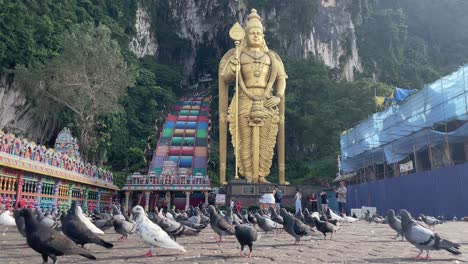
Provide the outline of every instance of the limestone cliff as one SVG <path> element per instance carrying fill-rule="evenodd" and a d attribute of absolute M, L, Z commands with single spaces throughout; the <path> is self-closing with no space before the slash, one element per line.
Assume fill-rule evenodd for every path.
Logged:
<path fill-rule="evenodd" d="M 236 21 L 244 22 L 248 11 L 252 8 L 256 8 L 262 16 L 266 30 L 266 38 L 270 47 L 284 54 L 301 57 L 315 56 L 328 66 L 337 69 L 345 80 L 353 80 L 355 71 L 361 72 L 362 68 L 356 43 L 355 29 L 350 12 L 352 0 L 341 0 L 288 1 L 278 0 L 255 4 L 256 1 L 176 0 L 164 0 L 146 7 L 155 19 L 151 21 L 151 27 L 158 40 L 163 41 L 174 38 L 169 33 L 174 33 L 179 40 L 180 46 L 177 50 L 171 45 L 158 46 L 147 23 L 148 19 L 141 19 L 142 15 L 146 16 L 139 6 L 135 26 L 139 35 L 147 36 L 140 43 L 154 43 L 153 48 L 143 52 L 137 49 L 133 49 L 138 57 L 155 54 L 158 47 L 160 53 L 171 53 L 171 58 L 167 61 L 178 63 L 182 65 L 186 74 L 193 73 L 197 56 L 197 50 L 202 47 L 210 47 L 216 50 L 218 57 L 232 46 L 228 37 L 228 31 L 231 25 Z M 170 27 L 171 32 L 160 30 L 160 27 Z M 140 47 L 139 41 L 133 40 L 132 45 Z"/>

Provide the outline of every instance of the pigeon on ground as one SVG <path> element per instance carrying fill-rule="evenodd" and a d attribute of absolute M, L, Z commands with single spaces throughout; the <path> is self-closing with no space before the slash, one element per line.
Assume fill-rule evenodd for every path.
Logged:
<path fill-rule="evenodd" d="M 154 222 L 164 230 L 170 237 L 176 241 L 176 238 L 183 235 L 192 236 L 198 235 L 200 231 L 200 229 L 191 228 L 180 223 L 167 218 L 162 214 L 162 209 L 156 216 L 155 220 L 152 222 Z M 187 221 L 189 220 L 185 220 L 183 221 Z"/>
<path fill-rule="evenodd" d="M 403 235 L 402 225 L 400 220 L 395 217 L 395 211 L 392 209 L 390 209 L 387 214 L 388 222 L 389 226 L 395 231 L 397 232 L 395 239 L 401 236 L 403 241 L 404 236 Z"/>
<path fill-rule="evenodd" d="M 424 214 L 420 214 L 420 216 L 423 222 L 429 226 L 429 227 L 434 228 L 436 224 L 441 224 L 443 223 L 439 220 L 433 217 L 429 216 L 425 216 Z"/>
<path fill-rule="evenodd" d="M 223 236 L 230 235 L 234 235 L 234 227 L 227 222 L 222 216 L 218 215 L 218 214 L 215 209 L 214 206 L 210 205 L 208 207 L 208 211 L 210 215 L 210 225 L 213 230 L 219 235 L 219 239 L 218 242 L 222 242 L 223 240 Z"/>
<path fill-rule="evenodd" d="M 342 221 L 344 220 L 341 216 L 337 215 L 334 211 L 330 209 L 330 215 L 332 220 Z"/>
<path fill-rule="evenodd" d="M 117 220 L 126 220 L 124 216 L 115 204 L 113 204 L 112 207 L 112 219 Z"/>
<path fill-rule="evenodd" d="M 269 208 L 271 216 L 271 220 L 273 220 L 273 221 L 282 225 L 284 224 L 284 222 L 283 218 L 279 215 L 278 214 L 275 209 L 276 208 L 271 207 Z"/>
<path fill-rule="evenodd" d="M 151 221 L 147 216 L 143 208 L 139 205 L 132 208 L 132 216 L 135 221 L 136 225 L 136 233 L 141 237 L 143 241 L 151 245 L 150 250 L 144 255 L 148 257 L 153 256 L 152 251 L 154 250 L 154 246 L 171 249 L 176 249 L 181 251 L 186 252 L 183 246 L 179 245 L 178 243 L 171 239 L 169 235 L 156 224 Z"/>
<path fill-rule="evenodd" d="M 72 207 L 70 209 L 68 214 L 62 214 L 61 218 L 62 226 L 62 231 L 65 235 L 76 243 L 82 246 L 86 244 L 91 243 L 97 244 L 106 248 L 112 248 L 114 245 L 105 241 L 99 237 L 88 228 L 80 219 L 77 215 L 79 207 L 72 203 Z"/>
<path fill-rule="evenodd" d="M 93 224 L 98 228 L 103 231 L 105 231 L 113 227 L 113 220 L 111 219 L 98 219 L 94 221 L 93 220 Z"/>
<path fill-rule="evenodd" d="M 274 235 L 276 235 L 276 230 L 284 228 L 282 227 L 284 226 L 275 222 L 270 219 L 262 217 L 259 213 L 256 213 L 254 214 L 257 220 L 258 224 L 258 225 L 265 233 L 266 234 L 268 232 L 273 232 Z"/>
<path fill-rule="evenodd" d="M 310 228 L 310 227 L 306 225 L 288 213 L 284 207 L 280 211 L 280 215 L 283 217 L 284 221 L 284 228 L 288 234 L 289 234 L 295 238 L 295 240 L 294 244 L 300 243 L 299 242 L 301 237 L 304 236 L 310 236 L 313 232 Z"/>
<path fill-rule="evenodd" d="M 26 230 L 24 216 L 23 218 L 20 214 L 20 210 L 15 210 L 13 213 L 16 224 L 17 227 L 20 234 L 24 237 L 26 237 Z"/>
<path fill-rule="evenodd" d="M 312 213 L 311 215 L 306 207 L 304 210 L 304 222 L 305 224 L 310 226 L 311 228 L 315 227 L 315 223 L 314 219 L 313 221 L 314 217 Z"/>
<path fill-rule="evenodd" d="M 330 223 L 325 221 L 321 221 L 315 217 L 313 219 L 315 223 L 315 225 L 318 231 L 319 231 L 324 234 L 324 239 L 326 239 L 326 235 L 327 233 L 331 233 L 330 240 L 334 237 L 333 236 L 336 232 L 336 226 Z"/>
<path fill-rule="evenodd" d="M 117 241 L 128 240 L 128 236 L 129 234 L 133 234 L 136 230 L 136 227 L 134 223 L 124 220 L 112 220 L 114 229 L 116 232 L 117 233 L 123 235 Z"/>
<path fill-rule="evenodd" d="M 252 226 L 245 224 L 239 224 L 235 226 L 235 235 L 237 239 L 241 246 L 240 256 L 244 256 L 243 251 L 246 244 L 249 248 L 250 252 L 248 255 L 249 259 L 252 255 L 252 251 L 253 243 L 257 240 L 258 236 L 256 229 Z"/>
<path fill-rule="evenodd" d="M 77 205 L 75 201 L 72 202 L 72 208 L 71 206 L 70 210 L 74 210 L 77 217 L 94 233 L 99 235 L 104 234 L 104 232 L 95 226 L 90 220 L 90 219 L 85 216 L 82 211 L 81 207 Z M 75 204 L 75 208 L 73 204 L 73 202 Z"/>
<path fill-rule="evenodd" d="M 344 214 L 343 216 L 342 214 L 343 221 L 347 223 L 353 223 L 357 221 L 359 221 L 359 219 L 357 218 L 353 218 L 355 217 L 348 216 Z"/>
<path fill-rule="evenodd" d="M 296 213 L 295 217 L 301 221 L 302 222 L 304 222 L 304 218 L 305 218 L 301 210 L 300 210 Z"/>
<path fill-rule="evenodd" d="M 426 251 L 426 259 L 430 259 L 429 252 L 431 250 L 438 250 L 443 249 L 451 253 L 457 255 L 462 253 L 459 250 L 461 244 L 454 243 L 444 239 L 442 239 L 439 235 L 428 229 L 423 227 L 415 222 L 411 217 L 410 213 L 403 209 L 400 211 L 403 234 L 406 240 L 418 248 L 420 252 L 416 257 L 416 259 L 420 259 L 420 257 L 424 250 Z"/>
<path fill-rule="evenodd" d="M 51 218 L 50 217 L 46 217 L 44 213 L 40 210 L 42 209 L 38 209 L 36 210 L 37 216 L 37 218 L 36 218 L 39 223 L 49 228 L 56 229 L 60 229 L 60 224 L 56 222 Z"/>
<path fill-rule="evenodd" d="M 37 222 L 37 220 L 30 209 L 24 209 L 19 213 L 25 220 L 27 244 L 34 250 L 42 255 L 43 262 L 47 263 L 49 256 L 55 264 L 57 260 L 57 256 L 68 255 L 80 255 L 90 259 L 96 259 L 89 251 L 76 245 L 75 243 L 60 232 L 49 228 Z"/>
<path fill-rule="evenodd" d="M 15 219 L 12 215 L 11 217 L 10 211 L 7 210 L 1 214 L 0 215 L 0 225 L 9 227 L 10 226 L 16 226 Z"/>
<path fill-rule="evenodd" d="M 242 223 L 245 224 L 251 225 L 253 224 L 249 221 L 248 217 L 248 213 L 246 209 L 242 209 L 241 214 L 242 219 Z"/>

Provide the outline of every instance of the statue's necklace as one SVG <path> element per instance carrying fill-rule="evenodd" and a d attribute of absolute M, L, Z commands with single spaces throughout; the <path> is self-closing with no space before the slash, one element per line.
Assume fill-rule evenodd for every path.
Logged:
<path fill-rule="evenodd" d="M 259 57 L 254 56 L 247 52 L 244 53 L 254 60 L 252 64 L 251 62 L 251 66 L 253 71 L 254 76 L 257 78 L 257 83 L 259 80 L 259 76 L 260 78 L 265 62 L 264 58 L 266 54 L 267 53 L 264 53 Z"/>

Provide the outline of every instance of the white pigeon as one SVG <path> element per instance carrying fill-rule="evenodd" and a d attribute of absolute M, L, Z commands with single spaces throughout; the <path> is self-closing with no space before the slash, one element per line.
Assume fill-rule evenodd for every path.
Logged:
<path fill-rule="evenodd" d="M 356 218 L 350 216 L 344 215 L 343 217 L 343 221 L 349 223 L 353 223 L 357 221 L 360 221 L 358 220 L 360 219 Z"/>
<path fill-rule="evenodd" d="M 0 225 L 9 227 L 10 226 L 16 226 L 16 223 L 14 217 L 10 215 L 12 214 L 8 210 L 0 214 Z"/>
<path fill-rule="evenodd" d="M 145 255 L 145 256 L 149 257 L 153 256 L 152 251 L 154 250 L 154 246 L 164 248 L 182 250 L 180 251 L 186 252 L 185 248 L 176 242 L 171 239 L 169 235 L 156 224 L 151 221 L 147 216 L 142 206 L 136 205 L 132 210 L 132 216 L 135 221 L 136 225 L 136 232 L 142 239 L 146 243 L 150 244 L 151 246 L 149 250 Z"/>
<path fill-rule="evenodd" d="M 320 220 L 320 214 L 318 212 L 314 212 L 310 215 L 312 215 L 312 217 L 317 219 Z"/>
<path fill-rule="evenodd" d="M 104 232 L 93 224 L 90 220 L 89 218 L 88 218 L 84 215 L 80 206 L 77 206 L 77 215 L 81 222 L 83 222 L 93 233 L 98 234 L 104 234 Z"/>
<path fill-rule="evenodd" d="M 175 221 L 175 220 L 172 214 L 168 212 L 166 214 L 166 218 L 170 219 Z"/>
<path fill-rule="evenodd" d="M 330 210 L 330 215 L 333 220 L 343 221 L 343 218 L 335 213 L 334 214 L 333 210 Z"/>

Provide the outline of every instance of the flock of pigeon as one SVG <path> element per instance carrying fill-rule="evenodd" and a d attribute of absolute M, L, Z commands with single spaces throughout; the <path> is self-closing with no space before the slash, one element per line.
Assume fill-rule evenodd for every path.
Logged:
<path fill-rule="evenodd" d="M 161 210 L 154 212 L 146 212 L 142 206 L 136 206 L 132 209 L 130 217 L 123 213 L 114 205 L 112 214 L 96 213 L 89 217 L 84 214 L 80 206 L 74 201 L 68 212 L 62 212 L 60 216 L 45 214 L 39 209 L 35 211 L 28 209 L 16 210 L 11 217 L 8 211 L 0 215 L 0 225 L 16 226 L 31 248 L 42 255 L 45 264 L 50 257 L 56 264 L 57 256 L 68 255 L 80 255 L 89 259 L 97 259 L 88 249 L 84 248 L 85 244 L 93 243 L 108 249 L 113 248 L 113 244 L 104 240 L 100 237 L 107 229 L 114 228 L 115 232 L 122 235 L 118 240 L 122 241 L 127 240 L 130 234 L 137 234 L 151 249 L 144 255 L 149 257 L 153 256 L 154 247 L 173 249 L 186 252 L 185 248 L 176 241 L 179 236 L 196 236 L 209 225 L 219 236 L 218 242 L 222 242 L 224 236 L 235 236 L 241 247 L 240 256 L 252 257 L 253 243 L 259 239 L 259 232 L 270 233 L 276 236 L 277 232 L 285 232 L 294 238 L 294 244 L 299 243 L 302 237 L 310 236 L 315 232 L 322 233 L 325 240 L 330 233 L 329 240 L 333 237 L 343 222 L 350 223 L 358 221 L 357 217 L 340 216 L 329 210 L 327 214 L 311 213 L 306 209 L 293 216 L 283 208 L 278 212 L 272 208 L 259 210 L 254 213 L 243 209 L 240 214 L 229 209 L 222 213 L 211 205 L 203 209 L 191 207 L 186 211 L 171 211 L 165 213 Z M 459 250 L 460 245 L 441 238 L 433 229 L 440 221 L 432 217 L 420 216 L 421 221 L 412 218 L 409 212 L 402 209 L 399 216 L 395 216 L 395 211 L 390 210 L 385 218 L 375 214 L 371 217 L 368 211 L 364 220 L 371 222 L 388 224 L 397 234 L 396 239 L 400 236 L 418 248 L 420 252 L 416 258 L 421 258 L 422 251 L 427 251 L 425 259 L 429 258 L 429 251 L 443 249 L 453 254 L 462 254 Z M 246 245 L 249 249 L 249 254 L 245 256 L 243 252 Z"/>

